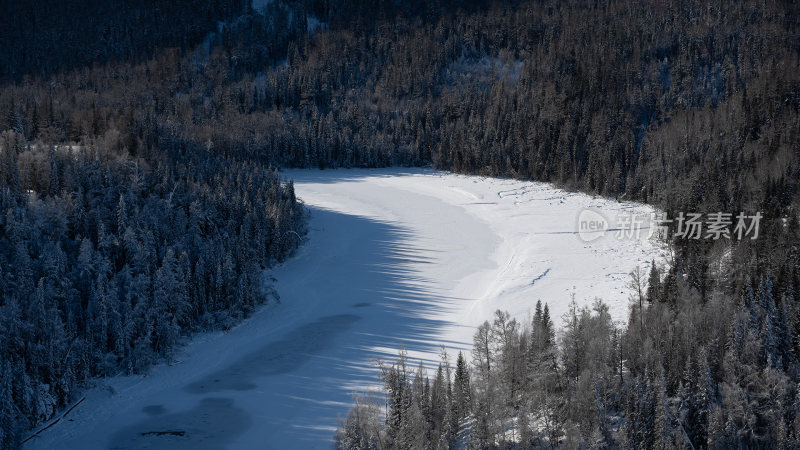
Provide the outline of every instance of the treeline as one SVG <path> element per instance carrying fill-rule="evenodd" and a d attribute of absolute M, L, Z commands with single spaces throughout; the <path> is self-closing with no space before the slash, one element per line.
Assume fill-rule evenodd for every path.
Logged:
<path fill-rule="evenodd" d="M 689 208 L 719 208 L 725 210 L 757 206 L 769 189 L 781 191 L 770 200 L 783 215 L 797 193 L 800 87 L 796 5 L 780 3 L 738 2 L 710 6 L 694 1 L 682 5 L 640 1 L 635 5 L 578 1 L 478 3 L 459 9 L 460 2 L 365 4 L 309 1 L 305 3 L 272 2 L 264 14 L 252 10 L 227 24 L 211 44 L 211 55 L 169 51 L 144 64 L 123 63 L 61 74 L 42 82 L 33 80 L 5 90 L 0 105 L 20 120 L 14 123 L 31 141 L 42 135 L 75 142 L 90 124 L 79 124 L 87 109 L 99 121 L 125 131 L 121 111 L 131 110 L 168 123 L 185 139 L 214 141 L 218 149 L 249 152 L 279 165 L 328 167 L 434 163 L 435 167 L 463 172 L 544 180 L 607 196 L 643 200 L 673 211 Z M 308 34 L 305 22 L 316 14 L 331 23 L 329 29 Z M 60 120 L 54 129 L 49 129 L 52 114 Z"/>
<path fill-rule="evenodd" d="M 391 367 L 381 366 L 386 397 L 385 408 L 370 399 L 360 398 L 340 426 L 335 439 L 337 449 L 552 448 L 774 448 L 787 449 L 800 447 L 800 392 L 796 380 L 800 359 L 796 330 L 800 325 L 800 311 L 793 287 L 779 295 L 771 279 L 766 277 L 735 302 L 717 295 L 705 303 L 689 292 L 677 305 L 661 301 L 662 286 L 655 269 L 654 286 L 637 280 L 637 287 L 651 287 L 642 291 L 645 308 L 641 311 L 634 296 L 627 326 L 613 324 L 606 305 L 598 300 L 590 307 L 578 308 L 574 301 L 565 315 L 560 333 L 556 333 L 547 308 L 538 302 L 531 323 L 521 323 L 498 310 L 492 323 L 486 322 L 476 330 L 470 366 L 459 353 L 454 377 L 447 361 L 442 361 L 432 383 L 421 365 L 414 373 L 403 354 Z"/>
<path fill-rule="evenodd" d="M 373 5 L 310 1 L 305 4 L 272 2 L 264 15 L 254 10 L 227 25 L 211 45 L 211 54 L 166 51 L 144 64 L 123 63 L 61 74 L 42 81 L 33 80 L 5 90 L 0 100 L 13 127 L 30 139 L 76 141 L 100 122 L 126 133 L 126 114 L 146 115 L 169 125 L 184 139 L 202 143 L 211 140 L 220 152 L 243 152 L 283 166 L 343 167 L 428 164 L 461 172 L 542 180 L 607 196 L 644 200 L 670 211 L 701 210 L 739 211 L 769 202 L 770 212 L 785 217 L 797 193 L 800 90 L 797 26 L 798 7 L 783 3 L 738 2 L 721 4 L 640 2 L 634 5 L 587 2 L 513 2 L 475 5 L 459 10 L 459 2 L 424 6 L 416 3 Z M 315 14 L 331 22 L 328 30 L 308 34 L 305 22 Z"/>

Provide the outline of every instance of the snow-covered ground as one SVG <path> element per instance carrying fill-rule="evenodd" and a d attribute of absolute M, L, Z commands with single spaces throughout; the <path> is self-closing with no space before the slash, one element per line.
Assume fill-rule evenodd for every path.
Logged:
<path fill-rule="evenodd" d="M 581 305 L 601 296 L 610 306 L 614 319 L 625 320 L 628 302 L 627 275 L 637 264 L 647 271 L 651 260 L 663 261 L 664 253 L 643 231 L 640 239 L 616 239 L 617 231 L 579 233 L 578 218 L 598 219 L 602 214 L 612 227 L 617 214 L 650 214 L 651 208 L 561 191 L 546 184 L 454 175 L 423 169 L 390 169 L 382 170 L 288 171 L 284 174 L 294 179 L 297 193 L 311 211 L 309 239 L 297 256 L 273 271 L 282 303 L 265 307 L 240 326 L 228 332 L 202 334 L 181 350 L 174 364 L 155 367 L 148 376 L 120 377 L 105 380 L 64 420 L 29 441 L 27 448 L 123 449 L 142 448 L 328 448 L 339 417 L 346 415 L 352 393 L 377 385 L 374 358 L 392 359 L 403 345 L 412 359 L 420 358 L 434 365 L 443 344 L 451 355 L 470 346 L 474 328 L 499 308 L 526 322 L 538 298 L 549 303 L 557 327 L 572 295 Z"/>

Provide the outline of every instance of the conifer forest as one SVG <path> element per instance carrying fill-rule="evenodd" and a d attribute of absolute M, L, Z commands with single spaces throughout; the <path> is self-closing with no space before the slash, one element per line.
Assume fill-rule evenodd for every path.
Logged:
<path fill-rule="evenodd" d="M 800 448 L 800 3 L 784 0 L 563 0 L 176 0 L 26 0 L 0 2 L 0 448 L 317 448 L 362 449 L 626 448 L 657 449 Z M 530 270 L 510 259 L 506 271 L 524 278 L 525 296 L 460 310 L 438 297 L 419 280 L 437 277 L 436 261 L 452 248 L 446 236 L 494 249 L 498 243 L 475 232 L 511 223 L 492 212 L 496 202 L 534 217 L 531 227 L 555 223 L 555 213 L 577 218 L 571 200 L 648 208 L 666 217 L 649 250 L 630 245 L 608 249 L 607 288 L 599 289 L 578 255 L 569 266 Z M 225 374 L 264 380 L 293 373 L 310 385 L 331 374 L 295 372 L 314 359 L 332 371 L 349 361 L 369 382 L 341 387 L 334 402 L 320 386 L 319 404 L 338 405 L 322 424 L 296 408 L 263 403 L 296 423 L 324 429 L 325 441 L 253 439 L 269 421 L 225 393 L 258 387 Z M 208 340 L 235 338 L 252 327 L 253 360 L 176 384 L 212 421 L 213 439 L 164 400 L 164 429 L 130 423 L 98 394 L 108 382 L 107 396 L 148 395 L 119 380 L 168 380 L 172 366 L 193 368 Z M 467 199 L 439 207 L 419 202 L 422 195 L 463 195 L 490 218 L 473 225 L 452 215 L 445 226 L 431 225 L 426 243 L 440 254 L 425 262 L 411 236 Z M 552 231 L 515 228 L 510 247 L 542 249 L 562 258 L 573 250 L 556 246 L 561 232 L 583 252 L 599 248 L 577 241 L 580 224 Z M 392 341 L 349 340 L 344 330 L 372 320 L 367 309 L 387 304 Z M 478 277 L 482 257 L 467 248 L 459 263 L 477 267 L 452 278 L 453 285 L 470 278 L 473 294 L 511 299 L 507 290 L 490 291 L 494 278 Z M 115 414 L 121 430 L 110 440 L 68 440 L 104 427 L 103 416 Z M 325 250 L 365 272 L 346 272 L 316 256 Z M 346 288 L 367 279 L 376 286 L 357 304 Z M 466 330 L 466 340 L 446 339 L 436 331 L 450 325 Z M 559 193 L 557 199 L 524 197 L 542 186 Z M 372 201 L 396 212 L 379 221 Z M 515 183 L 514 199 L 491 183 Z M 391 319 L 406 309 L 426 320 Z M 385 349 L 379 356 L 353 349 L 372 345 Z M 393 298 L 410 298 L 408 305 L 390 306 Z M 406 194 L 384 195 L 401 184 Z"/>

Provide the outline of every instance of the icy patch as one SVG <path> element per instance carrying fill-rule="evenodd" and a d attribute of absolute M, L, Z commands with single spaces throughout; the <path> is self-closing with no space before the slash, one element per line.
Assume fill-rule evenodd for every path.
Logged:
<path fill-rule="evenodd" d="M 149 448 L 150 449 L 182 449 L 193 450 L 199 448 L 224 448 L 246 429 L 252 425 L 252 421 L 245 411 L 237 407 L 231 399 L 223 398 L 209 398 L 201 400 L 197 406 L 189 410 L 154 417 L 133 425 L 120 431 L 113 436 L 110 447 L 116 450 Z"/>
<path fill-rule="evenodd" d="M 338 315 L 324 317 L 314 322 L 296 328 L 282 339 L 270 343 L 245 356 L 231 365 L 186 386 L 185 391 L 194 394 L 206 394 L 233 390 L 242 391 L 257 389 L 255 380 L 260 377 L 287 373 L 301 366 L 311 355 L 318 354 L 331 344 L 333 336 L 348 328 L 361 317 L 354 315 Z"/>

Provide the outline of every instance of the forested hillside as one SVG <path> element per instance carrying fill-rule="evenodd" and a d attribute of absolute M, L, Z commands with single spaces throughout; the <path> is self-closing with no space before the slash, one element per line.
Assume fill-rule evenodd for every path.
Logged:
<path fill-rule="evenodd" d="M 176 347 L 193 331 L 232 327 L 264 302 L 278 299 L 263 271 L 293 253 L 304 232 L 304 214 L 290 181 L 284 181 L 265 159 L 216 151 L 211 142 L 184 141 L 152 106 L 172 96 L 169 90 L 132 93 L 119 76 L 131 64 L 122 62 L 103 65 L 96 73 L 114 74 L 115 83 L 92 85 L 84 68 L 66 75 L 41 76 L 36 83 L 6 84 L 0 94 L 7 101 L 0 140 L 0 435 L 0 448 L 16 448 L 28 432 L 77 399 L 80 391 L 96 377 L 145 372 L 152 363 L 170 359 Z M 168 60 L 181 61 L 180 49 L 174 49 L 138 67 L 135 77 L 177 75 Z M 60 67 L 59 57 L 86 48 L 86 42 L 69 42 L 57 47 L 66 52 L 37 60 Z M 155 35 L 151 41 L 128 43 L 141 52 L 171 43 Z M 117 9 L 102 25 L 119 32 Z M 16 47 L 24 54 L 31 43 L 20 43 L 3 56 L 13 57 Z M 175 27 L 175 38 L 193 40 L 191 33 Z M 98 61 L 128 56 L 124 54 L 98 55 Z M 167 22 L 152 25 L 166 33 Z M 63 27 L 62 18 L 46 16 Z M 18 63 L 2 67 L 26 68 Z M 40 71 L 49 75 L 50 65 Z"/>
<path fill-rule="evenodd" d="M 238 16 L 248 3 L 244 0 L 220 0 L 164 1 L 152 0 L 121 1 L 84 0 L 30 0 L 3 2 L 0 8 L 0 48 L 4 49 L 0 57 L 0 79 L 19 78 L 25 75 L 50 75 L 61 71 L 98 63 L 127 60 L 139 61 L 151 57 L 155 51 L 165 47 L 176 47 L 188 50 L 200 43 L 216 27 L 218 22 L 232 19 Z"/>
<path fill-rule="evenodd" d="M 524 431 L 536 442 L 658 446 L 652 437 L 657 422 L 662 437 L 693 442 L 693 446 L 791 446 L 798 402 L 800 311 L 796 296 L 798 281 L 798 182 L 800 167 L 800 9 L 795 2 L 594 2 L 578 1 L 394 2 L 272 1 L 261 11 L 225 1 L 191 8 L 175 3 L 152 10 L 149 2 L 120 2 L 120 9 L 83 16 L 65 32 L 56 8 L 36 10 L 20 6 L 4 16 L 0 76 L 17 78 L 0 89 L 3 207 L 0 229 L 2 305 L 1 442 L 13 443 L 18 429 L 41 421 L 69 400 L 73 389 L 88 377 L 136 368 L 167 351 L 181 329 L 227 321 L 227 311 L 248 311 L 255 297 L 231 292 L 231 285 L 251 286 L 254 272 L 295 248 L 302 221 L 290 184 L 283 186 L 268 166 L 328 167 L 423 165 L 460 172 L 550 181 L 571 189 L 651 203 L 669 212 L 763 213 L 758 240 L 674 240 L 674 258 L 665 272 L 652 274 L 644 308 L 633 307 L 628 327 L 617 329 L 606 323 L 601 311 L 574 313 L 583 341 L 609 342 L 601 350 L 561 342 L 553 367 L 557 387 L 550 389 L 520 373 L 507 390 L 491 394 L 507 402 L 502 412 L 483 410 L 496 400 L 481 400 L 492 378 L 506 376 L 506 368 L 472 366 L 474 385 L 473 433 L 487 446 L 520 439 L 500 434 L 502 421 L 553 402 L 571 409 L 558 433 L 541 438 L 542 428 Z M 192 307 L 166 303 L 159 317 L 143 318 L 135 306 L 177 288 Z M 140 35 L 132 31 L 130 15 L 152 19 Z M 529 375 L 528 361 L 509 350 L 508 362 Z M 521 348 L 519 329 L 500 344 Z M 138 325 L 123 333 L 125 320 L 140 320 L 159 332 Z M 326 25 L 309 31 L 312 20 Z M 97 302 L 107 292 L 113 300 Z"/>

